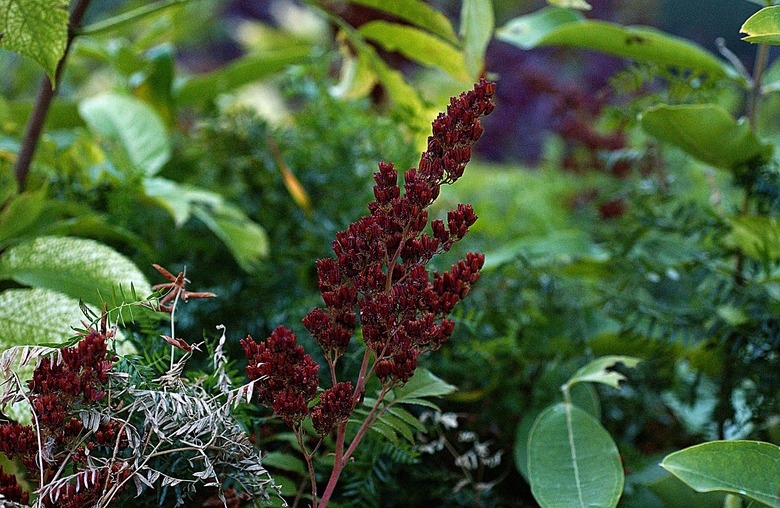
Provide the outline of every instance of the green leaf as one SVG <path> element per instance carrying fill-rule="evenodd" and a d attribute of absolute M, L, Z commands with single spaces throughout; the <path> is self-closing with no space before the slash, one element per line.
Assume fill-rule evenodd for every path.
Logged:
<path fill-rule="evenodd" d="M 731 225 L 734 245 L 753 258 L 761 260 L 773 260 L 780 259 L 780 222 L 777 218 L 768 216 L 735 216 L 727 219 Z"/>
<path fill-rule="evenodd" d="M 699 492 L 721 491 L 740 495 L 773 507 L 780 507 L 778 479 L 780 479 L 780 448 L 775 444 L 753 441 L 716 441 L 693 446 L 671 454 L 664 458 L 661 466 Z"/>
<path fill-rule="evenodd" d="M 744 33 L 749 34 L 741 40 L 752 43 L 776 45 L 780 45 L 780 6 L 773 6 L 763 8 L 748 18 L 744 23 L 740 29 L 740 33 Z"/>
<path fill-rule="evenodd" d="M 296 457 L 286 453 L 276 451 L 263 455 L 262 462 L 263 467 L 270 467 L 287 471 L 295 472 L 303 476 L 308 475 L 306 467 L 303 461 Z"/>
<path fill-rule="evenodd" d="M 581 382 L 600 383 L 619 389 L 621 381 L 625 380 L 625 376 L 617 372 L 607 370 L 621 362 L 630 368 L 634 367 L 642 360 L 634 357 L 613 355 L 599 358 L 589 363 L 578 370 L 569 380 L 566 384 L 569 388 L 576 384 Z"/>
<path fill-rule="evenodd" d="M 305 44 L 298 44 L 273 50 L 249 54 L 217 70 L 193 77 L 185 81 L 176 91 L 175 99 L 178 106 L 184 106 L 211 101 L 221 94 L 227 93 L 241 86 L 264 79 L 277 73 L 290 65 L 302 62 L 311 55 L 311 45 Z"/>
<path fill-rule="evenodd" d="M 528 439 L 532 427 L 541 411 L 537 409 L 533 409 L 526 412 L 523 416 L 516 430 L 513 454 L 515 464 L 518 470 L 525 479 L 528 480 Z M 597 393 L 594 387 L 590 384 L 577 384 L 572 387 L 571 394 L 571 402 L 598 420 L 601 414 L 601 408 Z"/>
<path fill-rule="evenodd" d="M 603 507 L 616 507 L 623 489 L 624 475 L 617 447 L 608 433 L 597 420 L 573 404 L 560 403 L 546 409 L 539 415 L 530 432 L 528 443 L 528 472 L 533 495 L 542 508 Z"/>
<path fill-rule="evenodd" d="M 390 52 L 398 52 L 406 57 L 423 65 L 441 68 L 457 79 L 470 82 L 471 76 L 464 63 L 464 55 L 454 46 L 416 28 L 383 21 L 371 21 L 359 27 L 359 33 L 367 39 L 377 43 Z"/>
<path fill-rule="evenodd" d="M 44 68 L 54 86 L 56 77 L 56 69 L 65 52 L 67 41 L 67 30 L 69 18 L 67 0 L 0 0 L 0 47 L 17 52 L 34 60 Z"/>
<path fill-rule="evenodd" d="M 35 224 L 37 220 L 44 208 L 47 191 L 46 187 L 37 190 L 25 192 L 14 196 L 0 212 L 0 247 L 6 245 L 8 240 L 12 240 L 24 234 L 29 227 Z"/>
<path fill-rule="evenodd" d="M 361 5 L 385 12 L 410 23 L 416 26 L 427 30 L 452 43 L 457 43 L 458 41 L 453 28 L 446 16 L 432 8 L 423 2 L 418 0 L 395 0 L 391 1 L 383 0 L 348 0 L 352 3 Z"/>
<path fill-rule="evenodd" d="M 714 166 L 729 169 L 735 169 L 759 161 L 765 161 L 770 158 L 773 150 L 772 145 L 762 142 L 754 133 L 745 119 L 736 120 L 720 106 L 712 104 L 692 104 L 690 105 L 661 105 L 650 108 L 642 113 L 640 120 L 641 125 L 648 134 L 678 147 L 697 159 Z"/>
<path fill-rule="evenodd" d="M 64 343 L 74 335 L 73 327 L 82 328 L 81 321 L 86 319 L 80 309 L 79 300 L 48 289 L 37 288 L 33 289 L 11 289 L 0 293 L 0 350 L 11 346 L 48 343 Z"/>
<path fill-rule="evenodd" d="M 426 427 L 420 422 L 418 418 L 413 415 L 400 407 L 395 406 L 385 411 L 398 419 L 404 422 L 409 426 L 413 428 L 419 432 L 426 432 Z"/>
<path fill-rule="evenodd" d="M 413 443 L 414 441 L 414 435 L 410 426 L 401 419 L 394 416 L 388 412 L 386 412 L 377 420 L 405 438 L 408 442 Z"/>
<path fill-rule="evenodd" d="M 476 80 L 483 72 L 485 51 L 492 37 L 495 26 L 493 0 L 462 0 L 460 19 L 460 34 L 463 40 L 465 62 L 472 79 Z"/>
<path fill-rule="evenodd" d="M 149 177 L 156 174 L 171 157 L 171 149 L 168 133 L 161 119 L 153 109 L 142 101 L 129 96 L 107 94 L 82 101 L 79 105 L 79 112 L 93 132 L 109 138 L 119 140 L 134 167 Z"/>
<path fill-rule="evenodd" d="M 547 0 L 547 3 L 552 6 L 558 7 L 571 8 L 582 10 L 591 10 L 592 6 L 584 0 Z"/>
<path fill-rule="evenodd" d="M 399 403 L 406 404 L 410 404 L 410 399 L 421 399 L 427 397 L 436 397 L 446 395 L 455 391 L 456 387 L 447 383 L 430 372 L 426 369 L 418 368 L 415 372 L 414 376 L 403 386 L 394 390 L 395 399 Z"/>
<path fill-rule="evenodd" d="M 192 214 L 193 205 L 201 204 L 213 207 L 221 206 L 223 202 L 222 196 L 213 192 L 186 184 L 182 184 L 163 178 L 155 177 L 143 179 L 144 193 L 168 210 L 171 214 L 177 227 L 181 226 L 188 221 Z"/>
<path fill-rule="evenodd" d="M 201 206 L 193 206 L 192 211 L 193 215 L 203 222 L 212 232 L 224 242 L 241 268 L 248 273 L 256 272 L 262 259 L 267 256 L 269 247 L 267 235 L 262 227 L 248 218 L 240 209 L 224 202 L 222 205 L 212 208 L 208 208 Z"/>
<path fill-rule="evenodd" d="M 720 492 L 698 493 L 675 476 L 667 472 L 663 472 L 666 473 L 660 478 L 646 485 L 656 496 L 662 500 L 666 508 L 688 508 L 692 507 L 701 508 L 723 508 L 725 496 Z"/>
<path fill-rule="evenodd" d="M 496 31 L 496 38 L 525 49 L 530 49 L 543 46 L 565 46 L 598 51 L 639 61 L 652 62 L 657 64 L 701 71 L 717 76 L 737 76 L 736 72 L 729 66 L 701 47 L 684 39 L 672 36 L 648 27 L 625 27 L 608 22 L 584 19 L 581 14 L 574 10 L 549 7 L 532 14 L 513 19 L 503 27 Z"/>
<path fill-rule="evenodd" d="M 99 308 L 103 306 L 98 291 L 107 299 L 116 287 L 120 285 L 127 290 L 133 285 L 140 296 L 145 296 L 151 293 L 151 288 L 146 278 L 131 261 L 111 248 L 96 241 L 78 238 L 44 236 L 18 244 L 6 251 L 0 258 L 0 278 L 12 279 L 21 284 L 58 291 L 77 299 L 81 299 Z"/>

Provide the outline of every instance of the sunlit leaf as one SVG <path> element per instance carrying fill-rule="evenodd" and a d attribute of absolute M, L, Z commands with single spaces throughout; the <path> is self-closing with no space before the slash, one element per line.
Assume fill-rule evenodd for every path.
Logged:
<path fill-rule="evenodd" d="M 673 453 L 664 458 L 661 466 L 666 469 L 699 492 L 721 491 L 739 495 L 775 507 L 780 507 L 780 494 L 778 484 L 780 477 L 780 447 L 769 443 L 753 441 L 716 441 L 693 446 Z"/>
<path fill-rule="evenodd" d="M 56 69 L 66 49 L 68 21 L 68 0 L 0 0 L 0 47 L 17 52 L 34 60 L 43 67 L 53 83 L 55 82 Z"/>
<path fill-rule="evenodd" d="M 79 112 L 92 131 L 108 138 L 119 140 L 134 168 L 149 176 L 155 175 L 171 157 L 171 149 L 168 133 L 161 119 L 153 109 L 143 102 L 132 97 L 113 94 L 107 94 L 83 100 L 79 105 Z"/>
<path fill-rule="evenodd" d="M 239 208 L 224 203 L 216 208 L 209 208 L 201 206 L 194 206 L 192 210 L 193 215 L 203 222 L 212 232 L 224 242 L 239 265 L 245 271 L 251 273 L 258 270 L 261 260 L 267 256 L 269 247 L 267 235 L 262 227 L 249 219 Z"/>
<path fill-rule="evenodd" d="M 81 321 L 86 319 L 79 307 L 78 299 L 48 289 L 37 288 L 33 289 L 13 289 L 0 292 L 0 348 L 4 349 L 10 346 L 45 343 L 64 343 L 75 334 L 73 327 L 82 328 Z"/>
<path fill-rule="evenodd" d="M 582 382 L 601 383 L 616 388 L 620 388 L 620 382 L 625 380 L 625 376 L 609 369 L 621 363 L 630 368 L 634 367 L 642 360 L 638 358 L 627 356 L 607 356 L 596 359 L 581 368 L 571 377 L 567 383 L 569 387 Z"/>
<path fill-rule="evenodd" d="M 780 45 L 780 6 L 770 6 L 760 10 L 748 18 L 740 28 L 740 32 L 749 34 L 741 39 L 751 43 Z"/>
<path fill-rule="evenodd" d="M 462 0 L 460 23 L 460 34 L 463 40 L 465 62 L 473 80 L 479 77 L 483 69 L 485 52 L 494 32 L 495 24 L 493 8 L 493 0 Z"/>
<path fill-rule="evenodd" d="M 409 399 L 419 399 L 429 397 L 436 397 L 446 395 L 456 390 L 456 387 L 442 380 L 426 369 L 418 368 L 415 372 L 414 376 L 403 386 L 394 391 L 396 400 L 400 403 L 410 403 Z"/>
<path fill-rule="evenodd" d="M 361 26 L 359 31 L 366 39 L 376 42 L 389 52 L 397 51 L 409 59 L 424 65 L 443 69 L 457 79 L 467 81 L 472 79 L 465 66 L 463 54 L 456 48 L 438 38 L 416 28 L 383 21 L 371 21 Z"/>
<path fill-rule="evenodd" d="M 547 0 L 548 4 L 553 6 L 558 7 L 572 8 L 582 10 L 591 10 L 592 6 L 584 0 Z"/>
<path fill-rule="evenodd" d="M 571 9 L 548 7 L 532 14 L 515 18 L 496 31 L 496 38 L 525 49 L 530 49 L 543 46 L 566 46 L 598 51 L 639 61 L 652 62 L 657 64 L 706 72 L 716 76 L 736 76 L 736 72 L 728 65 L 701 47 L 685 39 L 679 38 L 648 27 L 626 27 L 612 23 L 595 20 L 585 20 L 579 12 Z"/>
<path fill-rule="evenodd" d="M 175 98 L 177 105 L 182 106 L 213 101 L 218 95 L 230 92 L 241 86 L 264 79 L 277 73 L 293 64 L 302 62 L 311 55 L 311 44 L 297 44 L 282 48 L 249 54 L 219 69 L 187 79 L 176 89 Z"/>
<path fill-rule="evenodd" d="M 348 0 L 352 3 L 361 5 L 382 11 L 393 15 L 416 26 L 427 30 L 452 43 L 457 43 L 458 41 L 453 28 L 447 17 L 420 0 L 395 0 L 391 1 L 383 0 Z"/>
<path fill-rule="evenodd" d="M 150 285 L 146 278 L 130 260 L 110 247 L 93 240 L 63 237 L 39 237 L 16 245 L 5 251 L 0 259 L 0 278 L 12 279 L 21 284 L 58 291 L 77 299 L 81 299 L 100 308 L 103 302 L 100 295 L 107 299 L 116 287 L 121 286 L 129 291 L 132 284 L 141 298 L 151 293 Z"/>
<path fill-rule="evenodd" d="M 713 104 L 689 104 L 687 105 L 661 105 L 650 108 L 642 113 L 640 121 L 642 128 L 651 135 L 680 148 L 697 159 L 717 167 L 735 169 L 754 163 L 768 160 L 773 150 L 772 145 L 761 141 L 753 131 L 745 119 L 736 120 L 720 106 Z"/>

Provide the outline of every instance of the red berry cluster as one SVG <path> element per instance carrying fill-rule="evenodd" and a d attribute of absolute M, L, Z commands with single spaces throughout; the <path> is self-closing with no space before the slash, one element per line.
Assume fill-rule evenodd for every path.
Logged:
<path fill-rule="evenodd" d="M 22 490 L 22 487 L 18 483 L 15 475 L 4 473 L 2 466 L 0 466 L 0 506 L 4 500 L 27 505 L 29 502 L 29 493 Z"/>
<path fill-rule="evenodd" d="M 113 449 L 119 425 L 116 421 L 110 420 L 100 425 L 96 432 L 85 438 L 83 422 L 76 416 L 79 408 L 90 406 L 103 398 L 112 364 L 107 358 L 106 331 L 104 326 L 101 332 L 92 328 L 76 346 L 61 349 L 59 357 L 44 358 L 36 368 L 32 378 L 28 383 L 28 396 L 37 421 L 41 444 L 47 448 L 43 456 L 43 477 L 46 482 L 53 479 L 63 461 L 71 461 L 72 465 L 84 465 L 87 460 L 86 448 L 94 453 L 101 447 Z M 20 459 L 27 470 L 29 480 L 34 481 L 39 478 L 39 446 L 38 435 L 34 427 L 12 423 L 0 424 L 0 451 L 11 459 Z M 78 502 L 92 497 L 85 483 L 79 487 L 68 485 L 63 486 L 56 501 L 44 498 L 43 506 L 86 506 L 87 501 Z M 96 500 L 106 483 L 93 483 Z M 119 444 L 121 448 L 127 447 L 127 443 L 123 440 Z M 5 479 L 0 478 L 0 484 L 5 485 Z M 74 447 L 76 439 L 81 443 Z"/>
<path fill-rule="evenodd" d="M 276 413 L 289 424 L 299 423 L 308 413 L 307 404 L 316 396 L 318 383 L 317 376 L 319 367 L 301 347 L 296 345 L 296 337 L 291 331 L 280 325 L 265 342 L 257 343 L 249 336 L 241 342 L 248 360 L 247 373 L 251 380 L 261 380 L 256 384 L 258 397 L 262 404 L 273 408 Z"/>
<path fill-rule="evenodd" d="M 334 426 L 339 425 L 347 421 L 352 412 L 353 407 L 352 400 L 354 388 L 351 382 L 347 381 L 345 382 L 340 382 L 331 388 L 327 389 L 321 394 L 319 404 L 313 407 L 310 414 L 314 428 L 321 435 L 327 435 Z"/>
<path fill-rule="evenodd" d="M 435 255 L 448 251 L 453 244 L 464 237 L 477 218 L 470 205 L 461 205 L 447 214 L 447 221 L 437 220 L 431 223 L 432 236 L 424 231 L 429 222 L 427 208 L 438 197 L 441 185 L 454 183 L 462 174 L 471 156 L 471 148 L 484 131 L 478 119 L 492 111 L 495 84 L 482 79 L 471 91 L 451 99 L 446 114 L 440 114 L 432 124 L 433 135 L 429 137 L 427 150 L 422 154 L 419 166 L 404 173 L 403 196 L 398 181 L 398 173 L 392 164 L 381 163 L 375 176 L 374 201 L 369 204 L 370 213 L 337 234 L 332 246 L 336 257 L 318 261 L 319 288 L 325 305 L 325 309 L 315 308 L 304 318 L 303 324 L 322 348 L 333 373 L 335 363 L 346 350 L 355 330 L 358 314 L 365 343 L 373 353 L 375 373 L 386 387 L 403 384 L 413 376 L 420 353 L 438 348 L 453 332 L 454 322 L 447 318 L 457 302 L 466 296 L 484 262 L 484 255 L 471 253 L 445 273 L 436 272 L 431 276 L 425 266 Z M 247 369 L 250 379 L 264 379 L 258 383 L 261 403 L 271 407 L 289 423 L 300 421 L 307 413 L 307 404 L 316 394 L 316 365 L 295 341 L 292 333 L 280 326 L 265 343 L 257 344 L 249 338 L 242 342 L 249 362 Z M 351 383 L 338 383 L 321 395 L 320 403 L 310 411 L 317 432 L 324 435 L 335 425 L 346 421 L 359 395 Z"/>

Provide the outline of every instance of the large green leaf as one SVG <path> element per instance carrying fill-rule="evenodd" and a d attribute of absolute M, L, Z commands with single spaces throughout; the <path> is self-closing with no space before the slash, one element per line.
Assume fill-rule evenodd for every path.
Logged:
<path fill-rule="evenodd" d="M 47 189 L 44 187 L 34 191 L 28 191 L 17 195 L 11 198 L 5 207 L 0 210 L 0 249 L 10 241 L 24 234 L 28 228 L 34 225 L 41 214 L 44 208 Z"/>
<path fill-rule="evenodd" d="M 415 372 L 414 376 L 403 386 L 394 390 L 395 399 L 398 403 L 407 404 L 417 404 L 417 401 L 429 397 L 436 397 L 446 395 L 455 391 L 456 387 L 439 378 L 429 371 L 419 367 Z"/>
<path fill-rule="evenodd" d="M 67 0 L 0 0 L 0 47 L 17 52 L 34 60 L 41 65 L 55 84 L 56 68 L 65 51 L 67 42 L 67 29 L 69 18 Z"/>
<path fill-rule="evenodd" d="M 514 445 L 513 456 L 516 467 L 523 477 L 528 481 L 528 439 L 531 430 L 535 422 L 541 411 L 537 409 L 533 409 L 524 413 L 516 430 Z M 570 394 L 571 402 L 598 420 L 601 416 L 601 407 L 597 392 L 592 384 L 577 384 L 572 387 Z"/>
<path fill-rule="evenodd" d="M 397 51 L 409 59 L 428 66 L 441 68 L 456 78 L 465 81 L 470 81 L 471 77 L 464 63 L 464 55 L 458 49 L 436 37 L 413 27 L 401 25 L 384 21 L 372 21 L 360 26 L 359 33 L 364 37 L 377 43 L 390 52 Z"/>
<path fill-rule="evenodd" d="M 492 37 L 495 25 L 493 6 L 493 0 L 462 0 L 460 23 L 460 34 L 463 40 L 465 62 L 473 80 L 479 77 L 483 69 L 485 52 Z"/>
<path fill-rule="evenodd" d="M 741 27 L 740 32 L 748 34 L 743 40 L 749 42 L 763 44 L 780 45 L 780 6 L 773 6 L 763 8 L 748 18 Z"/>
<path fill-rule="evenodd" d="M 543 46 L 566 46 L 598 51 L 639 61 L 653 62 L 657 64 L 701 71 L 717 76 L 736 76 L 735 71 L 725 63 L 701 47 L 684 39 L 672 36 L 648 27 L 626 27 L 607 22 L 594 20 L 585 20 L 580 13 L 571 9 L 548 7 L 529 15 L 519 17 L 510 21 L 503 27 L 496 31 L 497 38 L 525 49 Z"/>
<path fill-rule="evenodd" d="M 80 309 L 78 300 L 49 289 L 37 288 L 33 289 L 12 289 L 0 293 L 0 350 L 10 346 L 48 343 L 60 343 L 65 342 L 74 335 L 74 327 L 82 328 L 81 321 L 86 319 Z"/>
<path fill-rule="evenodd" d="M 752 257 L 761 260 L 775 260 L 780 259 L 780 222 L 777 218 L 766 216 L 736 216 L 729 218 L 732 228 L 734 245 Z"/>
<path fill-rule="evenodd" d="M 391 1 L 383 0 L 348 0 L 352 3 L 361 5 L 382 11 L 391 14 L 420 28 L 422 28 L 452 43 L 457 43 L 458 39 L 451 24 L 445 15 L 435 10 L 425 3 L 419 0 L 395 0 Z"/>
<path fill-rule="evenodd" d="M 109 138 L 119 140 L 133 166 L 147 176 L 155 175 L 171 157 L 171 149 L 168 133 L 161 119 L 153 109 L 143 102 L 132 97 L 114 94 L 106 94 L 82 101 L 79 105 L 79 112 L 92 131 Z"/>
<path fill-rule="evenodd" d="M 177 227 L 181 226 L 190 219 L 194 205 L 199 204 L 211 206 L 221 206 L 223 202 L 222 196 L 213 192 L 186 184 L 182 184 L 163 178 L 155 177 L 143 179 L 144 193 L 169 211 L 172 216 Z"/>
<path fill-rule="evenodd" d="M 248 218 L 240 209 L 232 205 L 225 203 L 211 209 L 203 206 L 193 206 L 192 211 L 193 215 L 203 222 L 228 248 L 236 261 L 243 270 L 250 273 L 256 272 L 262 259 L 267 256 L 269 247 L 267 235 L 262 227 Z"/>
<path fill-rule="evenodd" d="M 737 121 L 720 106 L 713 104 L 690 104 L 688 105 L 661 105 L 650 108 L 642 113 L 640 120 L 642 128 L 652 136 L 681 148 L 694 157 L 713 166 L 729 169 L 735 169 L 757 161 L 767 161 L 773 152 L 772 145 L 762 142 L 756 135 L 744 119 Z"/>
<path fill-rule="evenodd" d="M 627 356 L 606 356 L 597 359 L 580 368 L 569 380 L 566 384 L 570 387 L 578 383 L 584 382 L 599 383 L 614 387 L 619 389 L 621 381 L 625 380 L 625 376 L 615 371 L 607 370 L 620 363 L 630 368 L 635 367 L 641 360 L 638 358 Z"/>
<path fill-rule="evenodd" d="M 666 508 L 688 508 L 692 507 L 701 508 L 723 508 L 725 495 L 719 492 L 713 492 L 703 493 L 697 492 L 687 485 L 674 475 L 664 471 L 664 475 L 654 481 L 647 483 L 647 487 L 659 498 L 662 500 Z"/>
<path fill-rule="evenodd" d="M 139 296 L 146 296 L 152 291 L 146 278 L 131 261 L 108 246 L 92 240 L 77 238 L 45 236 L 15 245 L 6 251 L 0 258 L 0 279 L 12 279 L 22 284 L 59 291 L 76 299 L 81 299 L 100 308 L 103 303 L 100 296 L 107 299 L 119 285 L 129 293 L 132 284 Z"/>
<path fill-rule="evenodd" d="M 779 485 L 780 477 L 780 448 L 775 444 L 753 441 L 716 441 L 690 447 L 667 456 L 660 465 L 699 492 L 720 491 L 737 494 L 773 507 L 780 507 Z"/>
<path fill-rule="evenodd" d="M 539 415 L 530 433 L 528 443 L 528 472 L 533 495 L 542 508 L 568 508 L 613 507 L 617 505 L 623 489 L 624 475 L 617 447 L 608 433 L 595 418 L 573 404 L 560 403 L 548 408 Z"/>
<path fill-rule="evenodd" d="M 241 86 L 264 79 L 284 69 L 290 65 L 301 62 L 311 55 L 311 45 L 305 44 L 296 44 L 274 50 L 249 54 L 221 68 L 211 72 L 193 77 L 183 82 L 176 91 L 175 101 L 180 106 L 209 102 L 221 94 L 229 92 Z"/>

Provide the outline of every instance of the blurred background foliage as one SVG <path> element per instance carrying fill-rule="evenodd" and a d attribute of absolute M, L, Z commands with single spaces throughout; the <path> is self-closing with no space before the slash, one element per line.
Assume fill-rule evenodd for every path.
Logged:
<path fill-rule="evenodd" d="M 748 437 L 780 442 L 780 284 L 777 224 L 762 229 L 755 221 L 778 219 L 780 187 L 776 160 L 769 160 L 747 175 L 708 165 L 645 133 L 636 115 L 652 105 L 714 103 L 739 116 L 744 100 L 737 84 L 570 48 L 547 47 L 527 51 L 493 38 L 485 51 L 455 66 L 449 59 L 451 49 L 461 56 L 483 36 L 465 29 L 460 0 L 428 2 L 441 15 L 420 31 L 452 43 L 433 57 L 393 46 L 370 22 L 407 27 L 414 23 L 368 7 L 372 2 L 230 0 L 169 1 L 141 19 L 106 24 L 100 21 L 148 4 L 115 0 L 94 3 L 72 53 L 27 183 L 28 191 L 46 194 L 39 219 L 1 245 L 2 249 L 42 235 L 68 235 L 97 240 L 124 254 L 151 279 L 153 262 L 187 273 L 199 290 L 215 292 L 220 297 L 184 307 L 177 325 L 183 338 L 214 340 L 216 324 L 226 324 L 231 358 L 239 358 L 238 340 L 249 334 L 261 339 L 285 322 L 313 352 L 300 320 L 319 301 L 314 260 L 328 256 L 335 233 L 367 211 L 374 168 L 381 159 L 405 168 L 415 166 L 434 114 L 484 71 L 499 80 L 496 107 L 466 175 L 435 204 L 440 215 L 460 202 L 472 203 L 480 218 L 466 241 L 440 264 L 444 269 L 467 249 L 486 253 L 485 274 L 458 312 L 458 324 L 452 342 L 420 362 L 460 390 L 440 403 L 445 414 L 419 414 L 431 431 L 415 445 L 373 437 L 348 470 L 339 495 L 341 506 L 535 506 L 522 471 L 525 438 L 536 415 L 556 397 L 560 385 L 586 361 L 605 354 L 627 354 L 644 359 L 621 392 L 603 386 L 578 395 L 595 408 L 618 443 L 628 477 L 622 506 L 667 506 L 683 487 L 669 484 L 656 464 L 665 453 L 706 439 Z M 589 18 L 655 26 L 697 42 L 717 54 L 716 36 L 751 69 L 755 48 L 739 40 L 738 27 L 758 6 L 747 1 L 721 2 L 715 10 L 708 2 L 593 0 Z M 12 167 L 42 71 L 31 61 L 4 50 L 0 54 L 0 174 L 9 189 L 13 187 Z M 306 474 L 280 425 L 248 410 L 243 420 L 261 448 L 271 450 L 267 463 L 288 496 L 294 496 Z M 778 97 L 768 95 L 755 122 L 763 139 L 778 140 Z M 494 26 L 542 7 L 543 2 L 494 1 Z M 159 358 L 159 341 L 144 327 L 130 327 L 126 333 L 141 354 Z M 7 276 L 0 290 L 36 285 Z M 741 216 L 746 195 L 759 219 Z M 734 257 L 743 256 L 742 276 L 734 277 Z M 7 213 L 13 192 L 1 192 Z M 194 357 L 194 371 L 211 360 Z M 117 135 L 130 129 L 141 138 Z M 140 117 L 140 126 L 122 123 Z"/>

